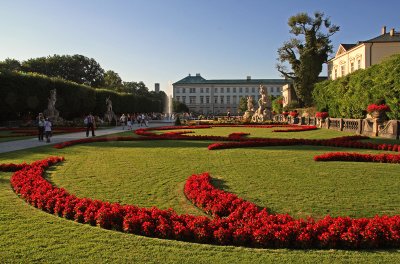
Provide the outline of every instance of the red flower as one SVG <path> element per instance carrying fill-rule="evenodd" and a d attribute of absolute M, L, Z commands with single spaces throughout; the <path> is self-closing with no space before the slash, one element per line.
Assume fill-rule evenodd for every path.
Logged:
<path fill-rule="evenodd" d="M 384 104 L 379 105 L 373 104 L 369 104 L 367 108 L 367 112 L 371 113 L 372 112 L 376 111 L 383 112 L 389 112 L 391 111 L 389 106 L 388 106 Z"/>

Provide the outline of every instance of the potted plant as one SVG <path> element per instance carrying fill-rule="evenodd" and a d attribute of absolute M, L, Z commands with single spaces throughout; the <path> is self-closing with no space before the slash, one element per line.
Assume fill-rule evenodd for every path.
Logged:
<path fill-rule="evenodd" d="M 323 120 L 329 116 L 328 112 L 316 112 L 316 113 L 315 117 L 318 118 L 322 119 Z"/>
<path fill-rule="evenodd" d="M 381 118 L 384 113 L 387 112 L 391 112 L 390 107 L 385 104 L 369 104 L 367 108 L 367 112 L 374 118 Z"/>

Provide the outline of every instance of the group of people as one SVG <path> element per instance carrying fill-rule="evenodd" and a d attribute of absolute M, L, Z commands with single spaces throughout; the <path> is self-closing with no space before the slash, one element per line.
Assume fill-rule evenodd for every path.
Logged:
<path fill-rule="evenodd" d="M 41 113 L 40 112 L 37 118 L 38 132 L 38 140 L 40 141 L 44 141 L 44 136 L 46 139 L 46 143 L 49 143 L 52 135 L 52 124 L 49 118 L 44 118 L 46 117 Z"/>
<path fill-rule="evenodd" d="M 136 114 L 126 114 L 128 115 L 123 114 L 121 115 L 120 120 L 121 125 L 123 130 L 124 130 L 126 126 L 128 130 L 132 130 L 133 125 L 137 122 L 138 126 L 148 126 L 149 117 L 147 114 L 143 113 L 138 113 Z"/>

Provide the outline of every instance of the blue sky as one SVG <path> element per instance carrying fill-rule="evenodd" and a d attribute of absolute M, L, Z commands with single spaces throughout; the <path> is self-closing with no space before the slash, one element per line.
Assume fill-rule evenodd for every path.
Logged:
<path fill-rule="evenodd" d="M 340 43 L 352 43 L 378 36 L 383 25 L 400 31 L 400 2 L 391 0 L 337 1 L 287 0 L 274 1 L 260 0 L 91 0 L 24 0 L 0 0 L 0 26 L 1 32 L 0 59 L 13 58 L 20 60 L 56 54 L 80 54 L 96 59 L 105 70 L 115 70 L 124 81 L 142 81 L 153 91 L 155 82 L 159 82 L 162 90 L 167 90 L 168 82 L 175 82 L 191 74 L 199 73 L 207 79 L 242 79 L 249 75 L 253 78 L 281 78 L 275 67 L 278 48 L 291 37 L 287 23 L 289 17 L 298 13 L 320 11 L 331 17 L 331 21 L 341 27 L 340 31 L 331 38 L 335 51 Z"/>

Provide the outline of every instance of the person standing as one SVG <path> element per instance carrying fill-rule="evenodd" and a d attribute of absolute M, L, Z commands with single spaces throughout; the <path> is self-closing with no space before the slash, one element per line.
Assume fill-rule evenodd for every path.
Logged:
<path fill-rule="evenodd" d="M 46 143 L 50 143 L 50 139 L 52 131 L 52 124 L 50 120 L 48 119 L 50 118 L 46 118 L 44 124 L 44 128 L 46 139 Z"/>
<path fill-rule="evenodd" d="M 44 139 L 44 129 L 45 129 L 44 127 L 45 121 L 44 117 L 42 113 L 39 113 L 38 118 L 37 116 L 38 132 L 38 139 L 39 141 L 43 141 Z"/>
<path fill-rule="evenodd" d="M 125 114 L 122 114 L 121 118 L 120 116 L 120 122 L 122 126 L 123 131 L 125 129 L 127 117 L 126 118 Z"/>
<path fill-rule="evenodd" d="M 89 114 L 85 119 L 86 123 L 86 135 L 88 138 L 89 134 L 89 129 L 91 129 L 92 134 L 93 138 L 95 135 L 94 131 L 95 125 L 95 120 L 94 116 L 90 113 Z"/>

